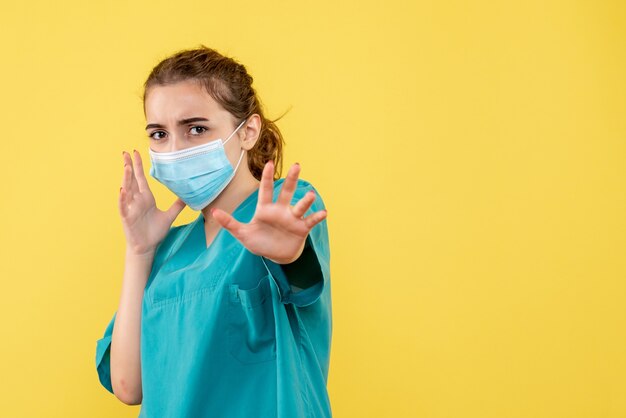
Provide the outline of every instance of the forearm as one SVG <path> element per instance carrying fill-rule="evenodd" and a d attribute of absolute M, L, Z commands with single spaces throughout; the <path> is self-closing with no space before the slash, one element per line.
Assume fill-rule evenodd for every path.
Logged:
<path fill-rule="evenodd" d="M 154 256 L 153 252 L 143 255 L 136 255 L 127 249 L 121 295 L 113 330 L 111 345 L 111 383 L 116 397 L 126 404 L 141 404 L 142 396 L 141 369 L 140 352 L 141 318 L 143 295 L 152 266 Z"/>

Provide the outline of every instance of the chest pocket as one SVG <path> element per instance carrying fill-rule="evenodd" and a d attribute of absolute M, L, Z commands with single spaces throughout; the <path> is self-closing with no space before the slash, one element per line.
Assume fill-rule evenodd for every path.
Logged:
<path fill-rule="evenodd" d="M 228 304 L 228 346 L 230 354 L 242 363 L 247 364 L 276 360 L 275 320 L 271 295 L 270 283 L 271 277 L 265 274 L 259 281 L 257 286 L 251 289 L 242 289 L 236 284 L 228 284 L 229 297 Z"/>
<path fill-rule="evenodd" d="M 201 253 L 199 256 L 191 251 L 185 251 L 184 247 L 166 261 L 161 267 L 150 286 L 148 292 L 152 306 L 156 307 L 174 303 L 183 303 L 206 293 L 215 291 L 216 287 L 221 285 L 230 267 L 228 263 L 219 260 L 218 257 L 224 257 L 227 261 L 233 255 L 234 249 L 229 249 L 221 254 L 214 252 Z"/>

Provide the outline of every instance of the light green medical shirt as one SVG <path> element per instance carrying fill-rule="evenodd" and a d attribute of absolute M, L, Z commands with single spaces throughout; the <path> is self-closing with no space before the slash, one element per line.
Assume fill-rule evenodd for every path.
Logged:
<path fill-rule="evenodd" d="M 267 418 L 332 417 L 326 386 L 328 373 L 332 329 L 328 233 L 325 219 L 310 231 L 302 256 L 294 263 L 281 266 L 250 252 L 225 229 L 221 229 L 210 246 L 206 247 L 203 216 L 201 212 L 196 220 L 186 225 L 172 227 L 157 249 L 143 297 L 141 329 L 141 366 L 143 398 L 139 417 L 242 418 L 258 417 Z M 116 311 L 96 347 L 96 367 L 101 384 L 113 394 L 110 377 L 110 347 Z M 232 215 L 241 222 L 249 222 L 255 213 L 258 189 L 242 202 Z M 310 183 L 299 179 L 292 205 L 314 188 Z M 317 198 L 305 216 L 325 207 L 316 190 Z M 277 197 L 284 178 L 274 182 L 274 202 Z M 306 289 L 293 288 L 294 283 Z"/>

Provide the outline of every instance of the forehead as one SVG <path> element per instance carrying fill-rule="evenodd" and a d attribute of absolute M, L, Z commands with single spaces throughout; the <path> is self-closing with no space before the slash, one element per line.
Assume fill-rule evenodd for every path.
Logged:
<path fill-rule="evenodd" d="M 146 119 L 150 122 L 164 121 L 169 119 L 176 120 L 196 116 L 203 116 L 209 118 L 220 118 L 225 117 L 224 113 L 228 113 L 220 104 L 213 99 L 199 82 L 191 80 L 187 80 L 172 84 L 164 85 L 157 85 L 150 87 L 146 95 L 145 104 Z"/>

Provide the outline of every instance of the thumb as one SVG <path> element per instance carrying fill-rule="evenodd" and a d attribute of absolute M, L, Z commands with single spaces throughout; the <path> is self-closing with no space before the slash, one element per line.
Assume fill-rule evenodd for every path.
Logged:
<path fill-rule="evenodd" d="M 241 235 L 240 233 L 242 226 L 242 224 L 229 214 L 222 210 L 216 208 L 212 210 L 212 215 L 217 222 L 223 227 L 229 231 L 235 238 L 240 239 Z"/>
<path fill-rule="evenodd" d="M 170 207 L 166 212 L 166 214 L 170 220 L 170 223 L 173 223 L 176 218 L 182 211 L 185 208 L 186 204 L 179 198 L 177 198 L 177 199 Z"/>

